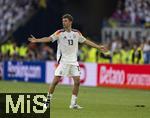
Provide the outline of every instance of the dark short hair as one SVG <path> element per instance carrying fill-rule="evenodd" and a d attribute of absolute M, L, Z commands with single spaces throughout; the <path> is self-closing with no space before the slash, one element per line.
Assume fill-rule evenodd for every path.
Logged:
<path fill-rule="evenodd" d="M 68 14 L 64 14 L 62 17 L 62 19 L 65 18 L 70 19 L 68 20 L 73 21 L 73 19 L 72 15 Z"/>

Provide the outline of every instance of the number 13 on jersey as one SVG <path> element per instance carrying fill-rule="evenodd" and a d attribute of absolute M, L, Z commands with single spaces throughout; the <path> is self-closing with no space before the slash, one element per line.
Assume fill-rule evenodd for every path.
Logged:
<path fill-rule="evenodd" d="M 68 42 L 69 45 L 73 45 L 73 40 L 71 39 L 69 39 Z"/>

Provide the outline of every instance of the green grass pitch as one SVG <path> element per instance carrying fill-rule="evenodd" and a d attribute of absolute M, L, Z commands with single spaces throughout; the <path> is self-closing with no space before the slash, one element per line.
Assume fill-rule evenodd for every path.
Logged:
<path fill-rule="evenodd" d="M 71 93 L 71 86 L 66 86 L 59 85 L 56 89 L 51 106 L 51 118 L 150 118 L 150 91 L 135 90 L 123 89 L 102 88 L 100 87 L 80 87 L 80 92 L 78 102 L 80 105 L 84 107 L 84 109 L 78 110 L 73 110 L 68 108 L 70 103 Z M 45 84 L 31 83 L 20 82 L 4 81 L 0 81 L 0 93 L 13 93 L 11 92 L 18 93 L 22 92 L 41 93 L 46 93 L 49 85 Z M 145 105 L 145 107 L 136 107 L 136 105 Z"/>

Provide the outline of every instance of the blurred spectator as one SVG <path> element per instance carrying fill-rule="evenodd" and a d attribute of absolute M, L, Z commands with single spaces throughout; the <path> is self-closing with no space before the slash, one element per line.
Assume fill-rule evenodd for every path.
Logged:
<path fill-rule="evenodd" d="M 89 48 L 89 49 L 87 57 L 86 62 L 90 62 L 93 63 L 97 62 L 98 58 L 97 60 L 97 49 L 90 47 Z"/>
<path fill-rule="evenodd" d="M 55 57 L 54 50 L 47 45 L 46 44 L 42 44 L 41 46 L 41 50 L 40 48 L 41 52 L 40 56 L 41 54 L 41 59 L 44 60 L 55 60 L 56 58 Z"/>
<path fill-rule="evenodd" d="M 146 64 L 150 64 L 150 40 L 145 40 L 143 47 L 144 57 L 144 63 Z"/>
<path fill-rule="evenodd" d="M 86 62 L 88 61 L 88 55 L 89 49 L 87 45 L 79 45 L 79 55 L 78 53 L 79 57 L 79 61 Z"/>
<path fill-rule="evenodd" d="M 131 54 L 131 58 L 132 64 L 144 64 L 144 61 L 143 52 L 140 46 L 140 45 L 139 41 L 138 43 L 134 43 L 133 46 L 133 47 L 130 53 Z"/>
<path fill-rule="evenodd" d="M 22 44 L 19 48 L 18 54 L 19 54 L 20 59 L 24 60 L 25 59 L 27 58 L 27 53 L 28 49 L 26 45 L 27 44 Z"/>

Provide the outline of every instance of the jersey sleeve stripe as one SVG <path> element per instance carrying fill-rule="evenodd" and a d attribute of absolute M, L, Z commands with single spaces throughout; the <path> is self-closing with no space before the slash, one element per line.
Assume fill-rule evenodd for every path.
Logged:
<path fill-rule="evenodd" d="M 72 31 L 80 33 L 78 34 L 81 35 L 82 35 L 80 31 L 76 29 L 72 29 Z"/>

